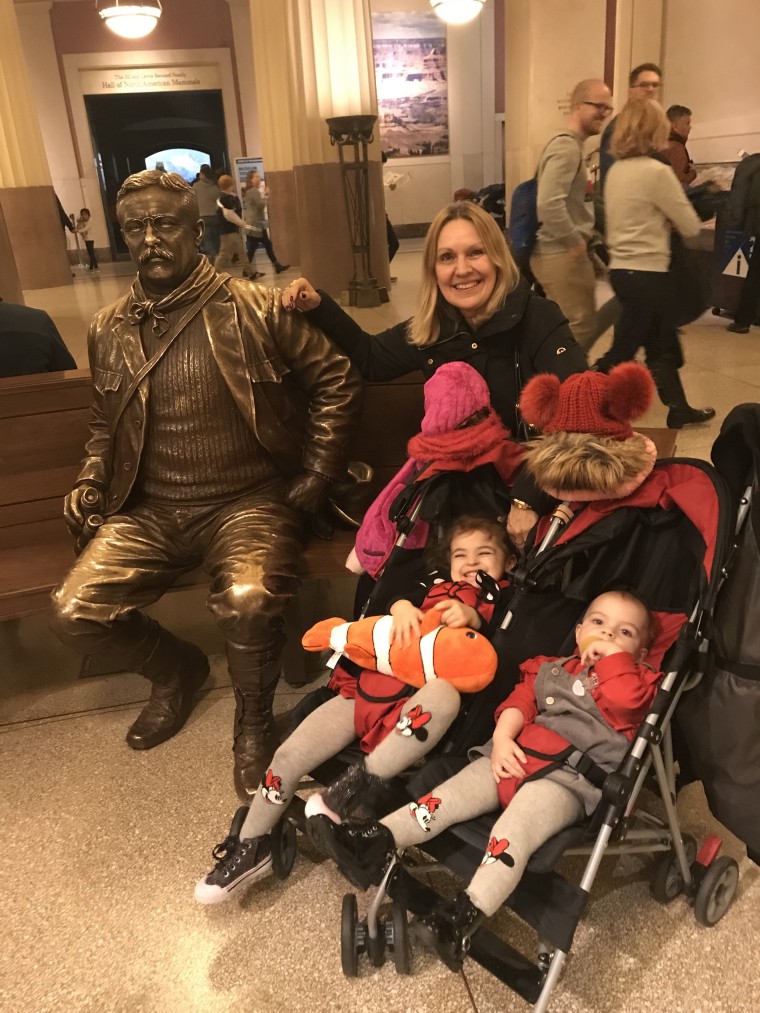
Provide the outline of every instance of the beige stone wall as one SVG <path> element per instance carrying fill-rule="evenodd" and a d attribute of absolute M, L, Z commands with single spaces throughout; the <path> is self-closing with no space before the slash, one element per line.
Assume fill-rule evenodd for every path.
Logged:
<path fill-rule="evenodd" d="M 754 153 L 760 151 L 760 4 L 755 0 L 724 0 L 720 4 L 709 0 L 669 0 L 665 8 L 663 65 L 664 77 L 664 105 L 682 104 L 692 109 L 693 128 L 689 143 L 690 154 L 697 161 L 732 161 L 738 159 L 740 148 Z"/>

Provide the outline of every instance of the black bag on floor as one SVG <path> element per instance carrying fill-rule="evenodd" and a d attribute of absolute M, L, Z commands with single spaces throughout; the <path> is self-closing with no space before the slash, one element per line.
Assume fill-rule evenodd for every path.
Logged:
<path fill-rule="evenodd" d="M 695 252 L 687 247 L 678 233 L 674 232 L 671 238 L 671 250 L 670 275 L 673 281 L 675 294 L 676 326 L 681 328 L 699 318 L 709 307 L 709 288 L 703 269 Z"/>

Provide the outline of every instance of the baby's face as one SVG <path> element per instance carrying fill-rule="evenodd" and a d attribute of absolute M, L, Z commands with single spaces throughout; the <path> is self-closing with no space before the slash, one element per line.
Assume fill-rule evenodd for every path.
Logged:
<path fill-rule="evenodd" d="M 450 569 L 452 581 L 462 581 L 477 587 L 476 576 L 478 570 L 482 570 L 497 581 L 503 576 L 507 567 L 507 556 L 504 549 L 491 534 L 481 531 L 475 530 L 457 535 L 452 539 L 450 550 Z"/>
<path fill-rule="evenodd" d="M 591 603 L 583 619 L 576 627 L 576 641 L 579 651 L 583 652 L 590 642 L 597 639 L 613 642 L 621 651 L 626 651 L 638 661 L 643 659 L 647 652 L 645 648 L 648 626 L 646 611 L 640 603 L 611 592 L 600 596 Z"/>

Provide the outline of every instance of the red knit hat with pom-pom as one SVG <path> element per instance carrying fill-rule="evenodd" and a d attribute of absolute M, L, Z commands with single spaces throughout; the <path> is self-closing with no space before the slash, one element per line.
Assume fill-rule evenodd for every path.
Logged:
<path fill-rule="evenodd" d="M 631 422 L 644 414 L 651 404 L 654 392 L 654 384 L 650 372 L 638 363 L 628 362 L 614 367 L 608 375 L 598 372 L 589 371 L 573 375 L 562 382 L 553 374 L 540 374 L 532 378 L 524 387 L 520 401 L 520 409 L 524 419 L 543 433 L 561 432 L 594 434 L 620 440 L 627 440 L 633 433 Z"/>

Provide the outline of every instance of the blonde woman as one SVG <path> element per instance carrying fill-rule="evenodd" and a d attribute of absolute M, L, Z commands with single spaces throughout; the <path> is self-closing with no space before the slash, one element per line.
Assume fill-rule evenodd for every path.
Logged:
<path fill-rule="evenodd" d="M 516 407 L 523 384 L 539 371 L 553 373 L 561 379 L 587 368 L 585 356 L 557 305 L 536 295 L 521 278 L 503 235 L 490 215 L 470 201 L 452 203 L 438 214 L 427 230 L 416 316 L 377 335 L 369 335 L 324 292 L 316 290 L 305 278 L 296 279 L 283 291 L 282 304 L 286 310 L 301 310 L 347 354 L 368 381 L 388 380 L 419 370 L 427 380 L 444 362 L 465 361 L 483 376 L 489 387 L 493 407 L 513 434 L 521 436 Z M 520 549 L 538 517 L 550 504 L 525 475 L 516 482 L 506 530 Z"/>
<path fill-rule="evenodd" d="M 654 378 L 661 401 L 668 407 L 667 426 L 676 429 L 709 421 L 716 414 L 712 408 L 694 408 L 689 405 L 678 372 L 684 361 L 678 331 L 678 289 L 670 272 L 672 233 L 674 229 L 684 237 L 697 236 L 702 224 L 669 163 L 662 153 L 668 142 L 671 125 L 658 102 L 630 99 L 617 118 L 610 149 L 616 160 L 607 174 L 604 191 L 607 242 L 609 253 L 610 282 L 622 307 L 612 348 L 594 366 L 605 372 L 618 363 L 633 358 L 640 346 L 644 346 L 647 364 Z"/>

